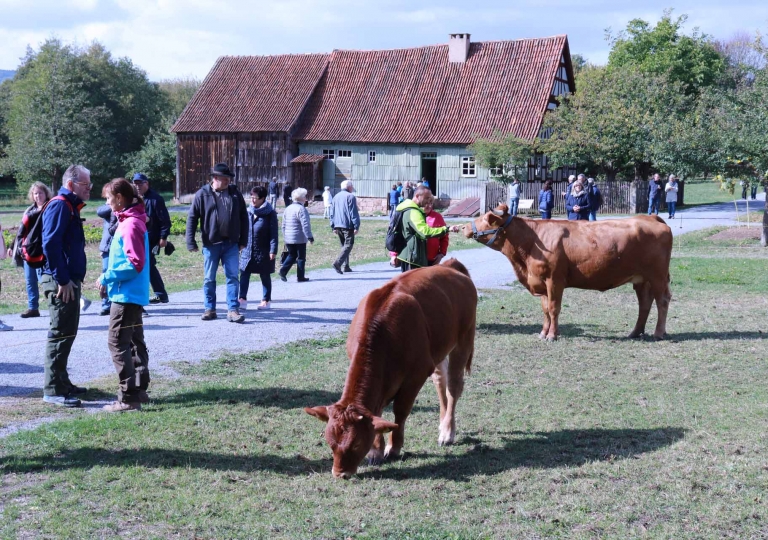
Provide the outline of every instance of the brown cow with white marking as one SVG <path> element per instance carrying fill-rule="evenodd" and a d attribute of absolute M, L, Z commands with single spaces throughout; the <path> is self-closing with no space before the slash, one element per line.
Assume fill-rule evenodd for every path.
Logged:
<path fill-rule="evenodd" d="M 653 300 L 657 303 L 658 317 L 654 337 L 661 340 L 666 334 L 666 320 L 671 297 L 669 268 L 673 239 L 670 227 L 658 216 L 638 216 L 626 219 L 592 221 L 536 220 L 509 216 L 507 206 L 502 204 L 495 210 L 488 212 L 463 228 L 464 235 L 503 253 L 509 259 L 520 282 L 530 293 L 541 298 L 544 321 L 540 335 L 542 339 L 555 340 L 559 334 L 558 320 L 564 288 L 575 288 L 605 291 L 632 282 L 639 304 L 639 314 L 635 327 L 628 337 L 633 338 L 643 335 Z"/>
<path fill-rule="evenodd" d="M 424 383 L 431 374 L 437 390 L 440 406 L 439 445 L 452 444 L 455 437 L 455 406 L 463 390 L 465 369 L 469 373 L 474 347 L 477 292 L 466 268 L 454 258 L 440 265 L 413 270 L 398 276 L 383 286 L 372 291 L 362 299 L 351 324 L 347 342 L 347 353 L 351 361 L 342 396 L 336 404 L 303 409 L 309 414 L 327 423 L 325 437 L 333 452 L 333 476 L 347 479 L 354 473 L 367 452 L 370 463 L 375 464 L 386 458 L 399 456 L 403 445 L 405 422 Z M 382 409 L 392 401 L 395 423 L 381 419 Z M 385 449 L 383 433 L 392 431 Z"/>

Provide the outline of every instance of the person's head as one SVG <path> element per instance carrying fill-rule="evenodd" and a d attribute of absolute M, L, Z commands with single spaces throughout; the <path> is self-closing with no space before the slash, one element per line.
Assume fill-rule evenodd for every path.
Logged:
<path fill-rule="evenodd" d="M 33 203 L 38 207 L 43 206 L 52 196 L 50 189 L 44 183 L 37 181 L 33 183 L 28 192 L 28 200 Z"/>
<path fill-rule="evenodd" d="M 568 178 L 568 183 L 572 183 L 571 184 L 576 180 L 576 176 L 574 175 L 570 175 Z"/>
<path fill-rule="evenodd" d="M 89 200 L 90 196 L 90 192 L 93 186 L 90 177 L 90 171 L 82 165 L 71 165 L 65 171 L 62 178 L 62 186 L 72 192 L 83 201 Z"/>
<path fill-rule="evenodd" d="M 272 179 L 272 183 L 273 182 L 277 183 L 278 182 L 278 178 L 277 177 L 273 177 Z"/>
<path fill-rule="evenodd" d="M 423 208 L 424 210 L 424 214 L 427 215 L 431 213 L 434 209 L 434 199 L 433 199 L 428 202 L 424 204 Z"/>
<path fill-rule="evenodd" d="M 346 180 L 342 182 L 340 186 L 341 190 L 350 192 L 350 193 L 354 192 L 354 188 L 353 183 L 351 180 Z"/>
<path fill-rule="evenodd" d="M 324 191 L 330 191 L 330 186 L 325 186 L 324 189 Z"/>
<path fill-rule="evenodd" d="M 582 185 L 586 182 L 586 175 L 582 173 L 577 176 L 577 181 L 579 181 L 583 184 Z"/>
<path fill-rule="evenodd" d="M 138 193 L 143 196 L 148 191 L 149 187 L 149 182 L 148 178 L 145 174 L 141 173 L 136 173 L 133 177 L 133 183 L 136 188 Z"/>
<path fill-rule="evenodd" d="M 257 186 L 252 188 L 250 192 L 251 202 L 253 206 L 257 208 L 261 206 L 265 202 L 267 195 L 267 190 L 262 186 Z"/>
<path fill-rule="evenodd" d="M 515 184 L 515 183 L 519 183 L 519 180 L 515 177 L 512 178 L 512 183 Z"/>
<path fill-rule="evenodd" d="M 595 181 L 593 177 L 592 179 L 591 177 L 587 179 L 587 183 L 590 184 L 594 184 Z"/>
<path fill-rule="evenodd" d="M 552 189 L 552 181 L 550 180 L 546 180 L 543 186 L 543 190 L 546 191 L 551 191 Z"/>
<path fill-rule="evenodd" d="M 579 194 L 583 191 L 583 186 L 582 182 L 577 180 L 573 185 L 573 192 L 578 195 Z"/>
<path fill-rule="evenodd" d="M 668 179 L 670 183 L 671 182 L 675 182 L 677 181 L 677 177 L 673 174 L 670 174 Z"/>
<path fill-rule="evenodd" d="M 424 208 L 428 204 L 432 204 L 434 200 L 434 197 L 429 189 L 423 186 L 421 186 L 416 189 L 414 193 L 413 200 L 418 206 Z"/>
<path fill-rule="evenodd" d="M 137 187 L 133 185 L 124 178 L 115 178 L 105 185 L 103 192 L 106 198 L 108 204 L 111 208 L 113 212 L 118 212 L 123 210 L 135 202 L 143 202 L 140 195 L 137 190 Z"/>
<path fill-rule="evenodd" d="M 653 181 L 657 182 L 660 181 L 660 175 L 659 173 L 655 173 L 653 176 Z"/>
<path fill-rule="evenodd" d="M 291 198 L 294 202 L 303 204 L 306 200 L 307 194 L 307 190 L 303 188 L 298 188 L 293 190 L 291 194 Z"/>
<path fill-rule="evenodd" d="M 211 171 L 211 187 L 216 191 L 222 191 L 228 188 L 230 182 L 235 175 L 230 170 L 226 163 L 217 163 Z"/>
<path fill-rule="evenodd" d="M 396 185 L 398 186 L 402 186 L 402 182 L 400 181 L 398 181 Z"/>
<path fill-rule="evenodd" d="M 397 184 L 393 184 L 392 186 L 392 190 L 396 190 L 397 188 Z"/>

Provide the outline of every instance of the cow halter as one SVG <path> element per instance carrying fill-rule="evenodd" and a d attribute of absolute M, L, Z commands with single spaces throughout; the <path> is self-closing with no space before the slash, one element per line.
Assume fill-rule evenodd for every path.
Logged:
<path fill-rule="evenodd" d="M 482 231 L 478 231 L 473 220 L 472 225 L 471 223 L 473 234 L 472 238 L 478 242 L 480 237 L 488 235 L 493 235 L 489 241 L 484 245 L 492 245 L 495 241 L 499 233 L 507 227 L 511 222 L 513 217 L 510 213 L 507 219 L 502 226 L 492 229 Z M 499 214 L 494 211 L 491 212 L 498 216 Z"/>

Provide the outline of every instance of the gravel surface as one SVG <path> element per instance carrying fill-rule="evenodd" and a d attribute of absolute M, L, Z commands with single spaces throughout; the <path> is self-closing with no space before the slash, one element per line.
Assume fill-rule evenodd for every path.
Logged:
<path fill-rule="evenodd" d="M 355 266 L 353 250 L 353 274 L 338 275 L 333 269 L 313 271 L 307 274 L 311 281 L 299 284 L 292 273 L 287 284 L 274 277 L 272 310 L 255 311 L 261 289 L 257 275 L 251 278 L 251 309 L 247 310 L 245 324 L 227 323 L 226 318 L 225 289 L 222 284 L 217 291 L 219 320 L 202 322 L 202 292 L 198 290 L 170 295 L 170 304 L 147 307 L 150 315 L 145 321 L 145 335 L 150 353 L 151 370 L 157 375 L 172 376 L 176 373 L 163 365 L 173 361 L 199 361 L 213 357 L 225 351 L 238 352 L 266 349 L 276 344 L 335 334 L 346 329 L 363 295 L 392 278 L 398 272 L 382 262 Z M 3 317 L 4 321 L 14 327 L 13 331 L 0 334 L 0 396 L 23 395 L 41 389 L 43 381 L 43 355 L 49 318 L 45 311 L 40 318 L 22 319 L 17 315 Z M 106 342 L 108 317 L 98 316 L 98 305 L 96 301 L 89 311 L 82 314 L 79 332 L 69 359 L 69 371 L 72 381 L 79 385 L 114 372 Z M 500 288 L 515 281 L 512 267 L 502 254 L 489 249 L 473 249 L 450 253 L 467 266 L 478 288 Z M 675 235 L 717 225 L 734 225 L 733 203 L 727 203 L 679 211 L 671 226 Z M 225 281 L 220 270 L 219 283 Z"/>

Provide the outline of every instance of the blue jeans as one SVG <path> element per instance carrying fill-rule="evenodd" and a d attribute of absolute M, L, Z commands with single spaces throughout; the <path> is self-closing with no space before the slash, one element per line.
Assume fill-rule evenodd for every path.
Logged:
<path fill-rule="evenodd" d="M 286 276 L 295 262 L 297 266 L 297 279 L 303 280 L 305 276 L 306 248 L 306 243 L 301 244 L 285 244 L 289 254 L 281 267 L 279 272 L 282 276 Z"/>
<path fill-rule="evenodd" d="M 541 215 L 541 219 L 551 219 L 551 210 L 549 211 L 540 211 Z"/>
<path fill-rule="evenodd" d="M 671 201 L 673 202 L 667 202 L 668 210 L 669 217 L 672 218 L 675 216 L 676 206 L 676 201 Z"/>
<path fill-rule="evenodd" d="M 519 198 L 510 198 L 509 203 L 509 211 L 510 215 L 515 216 L 517 216 L 518 212 Z"/>
<path fill-rule="evenodd" d="M 41 269 L 35 269 L 30 267 L 25 261 L 23 264 L 28 302 L 28 308 L 31 310 L 39 310 L 39 294 L 38 281 L 41 276 Z"/>
<path fill-rule="evenodd" d="M 207 247 L 203 247 L 204 263 L 204 281 L 203 285 L 204 301 L 205 310 L 214 310 L 216 305 L 216 275 L 220 262 L 223 267 L 226 280 L 226 286 L 227 306 L 230 311 L 238 309 L 238 297 L 239 283 L 238 279 L 239 259 L 239 245 L 230 241 L 226 241 Z"/>
<path fill-rule="evenodd" d="M 271 292 L 272 288 L 271 277 L 271 272 L 267 272 L 258 274 L 260 278 L 263 290 L 262 299 L 264 301 L 271 302 Z M 247 269 L 240 272 L 240 291 L 239 298 L 246 300 L 249 288 L 249 283 L 252 273 Z"/>
<path fill-rule="evenodd" d="M 596 221 L 597 210 L 590 210 L 589 215 L 589 221 Z"/>
<path fill-rule="evenodd" d="M 655 212 L 656 215 L 660 214 L 659 213 L 660 201 L 660 197 L 649 198 L 648 216 Z"/>
<path fill-rule="evenodd" d="M 102 273 L 106 272 L 108 265 L 109 252 L 102 252 Z M 111 306 L 111 301 L 106 297 L 101 300 L 101 310 L 109 310 Z"/>

